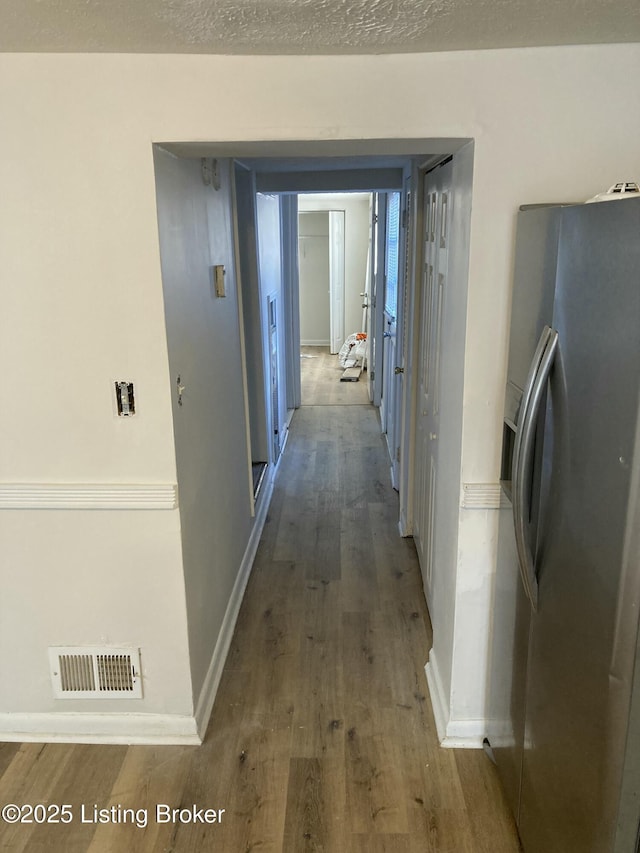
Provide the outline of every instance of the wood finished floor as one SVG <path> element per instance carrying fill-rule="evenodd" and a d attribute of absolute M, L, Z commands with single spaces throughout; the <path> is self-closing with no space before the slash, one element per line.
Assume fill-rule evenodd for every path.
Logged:
<path fill-rule="evenodd" d="M 338 355 L 331 355 L 328 347 L 318 347 L 302 346 L 301 351 L 301 398 L 303 406 L 314 405 L 369 405 L 367 373 L 363 373 L 358 382 L 341 382 L 340 379 L 345 369 L 340 365 Z"/>
<path fill-rule="evenodd" d="M 363 406 L 339 407 L 319 406 L 300 409 L 293 418 L 289 441 L 204 744 L 200 747 L 166 747 L 18 744 L 0 744 L 0 803 L 71 803 L 75 817 L 71 825 L 0 825 L 0 850 L 33 853 L 197 853 L 201 851 L 281 853 L 517 853 L 519 843 L 493 768 L 481 750 L 452 751 L 439 748 L 424 673 L 431 637 L 413 541 L 397 537 L 397 497 L 388 484 L 388 464 L 374 409 Z M 155 821 L 156 803 L 185 807 L 226 808 L 220 825 L 160 824 Z M 80 805 L 148 810 L 149 825 L 80 823 Z"/>

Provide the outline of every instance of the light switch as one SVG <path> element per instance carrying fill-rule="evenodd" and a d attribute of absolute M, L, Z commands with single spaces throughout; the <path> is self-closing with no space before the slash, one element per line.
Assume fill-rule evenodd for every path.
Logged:
<path fill-rule="evenodd" d="M 122 381 L 116 381 L 115 386 L 117 410 L 118 416 L 123 417 L 129 417 L 135 415 L 135 402 L 134 387 L 133 383 Z"/>
<path fill-rule="evenodd" d="M 224 297 L 226 296 L 224 275 L 225 277 L 225 270 L 224 265 L 216 265 L 213 267 L 214 275 L 214 282 L 215 292 L 217 297 Z"/>

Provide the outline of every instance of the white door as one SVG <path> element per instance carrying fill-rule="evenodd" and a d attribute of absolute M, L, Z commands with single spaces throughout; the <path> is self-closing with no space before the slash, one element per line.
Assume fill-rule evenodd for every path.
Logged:
<path fill-rule="evenodd" d="M 382 398 L 382 386 L 384 369 L 383 358 L 384 297 L 386 203 L 386 193 L 374 193 L 372 208 L 371 271 L 369 297 L 367 301 L 369 312 L 368 345 L 368 370 L 369 398 L 375 406 L 380 406 Z"/>
<path fill-rule="evenodd" d="M 398 412 L 402 394 L 401 381 L 402 348 L 398 346 L 398 333 L 402 304 L 401 294 L 402 288 L 402 258 L 404 247 L 402 233 L 402 192 L 390 192 L 387 197 L 385 235 L 385 264 L 382 350 L 383 354 L 382 396 L 380 408 L 381 425 L 386 437 L 391 466 L 391 480 L 394 488 L 398 489 L 397 462 L 399 454 L 398 429 Z"/>
<path fill-rule="evenodd" d="M 437 531 L 435 522 L 438 479 L 438 442 L 440 421 L 441 381 L 440 359 L 442 344 L 442 327 L 447 287 L 448 250 L 452 167 L 450 163 L 426 175 L 424 181 L 424 232 L 423 271 L 421 286 L 421 320 L 416 431 L 417 470 L 415 503 L 414 532 L 427 598 L 430 599 Z"/>
<path fill-rule="evenodd" d="M 276 295 L 268 296 L 268 306 L 269 356 L 270 405 L 271 409 L 272 444 L 273 461 L 277 463 L 281 448 L 281 439 L 279 433 L 280 416 L 278 374 L 278 325 Z"/>
<path fill-rule="evenodd" d="M 410 282 L 410 231 L 412 226 L 411 219 L 411 175 L 407 175 L 401 202 L 402 210 L 399 234 L 397 312 L 395 335 L 394 359 L 392 363 L 392 377 L 394 402 L 391 426 L 388 427 L 388 437 L 392 463 L 391 477 L 394 489 L 398 490 L 400 486 L 401 448 L 402 442 L 402 412 L 404 392 L 404 379 L 407 321 L 405 308 L 408 302 L 408 293 Z"/>
<path fill-rule="evenodd" d="M 345 339 L 344 295 L 345 289 L 345 210 L 331 210 L 329 214 L 329 259 L 330 281 L 330 352 L 334 354 L 338 353 Z"/>

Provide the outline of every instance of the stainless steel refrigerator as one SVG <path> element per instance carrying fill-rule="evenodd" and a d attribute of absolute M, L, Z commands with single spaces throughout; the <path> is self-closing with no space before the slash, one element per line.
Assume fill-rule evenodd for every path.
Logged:
<path fill-rule="evenodd" d="M 638 853 L 640 849 L 640 682 L 638 646 L 640 587 L 640 198 L 593 204 L 524 208 L 519 212 L 503 441 L 502 480 L 504 499 L 500 517 L 493 633 L 488 737 L 516 820 L 525 853 Z"/>

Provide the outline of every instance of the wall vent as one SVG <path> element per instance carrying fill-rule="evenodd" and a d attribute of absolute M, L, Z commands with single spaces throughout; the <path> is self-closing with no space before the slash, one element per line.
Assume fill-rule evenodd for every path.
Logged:
<path fill-rule="evenodd" d="M 50 671 L 55 699 L 108 698 L 142 698 L 142 683 L 140 665 L 140 654 L 138 649 L 111 647 L 49 647 Z"/>

